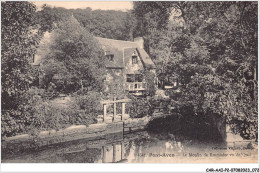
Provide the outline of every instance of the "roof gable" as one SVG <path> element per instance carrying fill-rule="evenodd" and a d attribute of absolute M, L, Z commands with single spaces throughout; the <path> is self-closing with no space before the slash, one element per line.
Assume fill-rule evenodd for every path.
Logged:
<path fill-rule="evenodd" d="M 138 43 L 129 41 L 117 40 L 98 37 L 95 37 L 101 46 L 104 51 L 108 51 L 109 53 L 114 55 L 114 61 L 107 61 L 106 67 L 109 68 L 124 68 L 126 62 L 131 58 L 134 51 L 137 51 L 138 54 L 141 59 L 142 62 L 145 67 L 150 67 L 155 68 L 155 66 L 153 62 L 149 56 L 144 49 L 141 48 Z M 34 62 L 32 65 L 39 65 L 45 58 L 48 53 L 50 53 L 50 45 L 53 39 L 53 34 L 48 32 L 46 32 L 40 42 L 39 46 L 35 55 Z"/>
<path fill-rule="evenodd" d="M 114 68 L 124 68 L 125 64 L 124 63 L 129 61 L 129 60 L 132 56 L 133 52 L 136 50 L 142 62 L 145 67 L 150 67 L 155 68 L 155 66 L 153 62 L 149 56 L 144 49 L 143 50 L 137 42 L 126 41 L 120 40 L 106 39 L 108 38 L 94 37 L 97 39 L 101 46 L 104 51 L 109 51 L 110 54 L 114 54 L 114 62 L 109 62 L 111 63 L 107 64 L 107 67 Z"/>
<path fill-rule="evenodd" d="M 124 60 L 125 64 L 126 62 L 130 62 L 129 61 L 132 56 L 135 50 L 137 54 L 137 48 L 126 48 L 123 50 L 124 54 Z"/>
<path fill-rule="evenodd" d="M 106 65 L 107 68 L 124 68 L 124 58 L 123 49 L 126 47 L 137 47 L 137 46 L 134 42 L 118 40 L 108 39 L 107 38 L 95 37 L 97 39 L 101 46 L 104 51 L 108 51 L 109 53 L 114 55 L 114 61 L 112 62 L 108 62 Z"/>

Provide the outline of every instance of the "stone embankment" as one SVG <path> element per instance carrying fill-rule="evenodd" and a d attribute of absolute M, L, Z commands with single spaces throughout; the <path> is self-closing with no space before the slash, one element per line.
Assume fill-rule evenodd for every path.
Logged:
<path fill-rule="evenodd" d="M 45 131 L 40 132 L 37 136 L 30 136 L 29 134 L 25 134 L 6 138 L 6 139 L 2 140 L 2 149 L 9 148 L 14 148 L 18 150 L 22 150 L 26 148 L 36 148 L 56 144 L 82 139 L 93 139 L 101 137 L 109 134 L 122 133 L 129 133 L 131 132 L 145 129 L 147 125 L 151 118 L 147 117 L 141 118 L 130 118 L 126 120 L 108 123 L 104 123 L 92 124 L 88 126 L 82 125 L 73 125 L 65 129 L 56 131 L 55 130 Z"/>

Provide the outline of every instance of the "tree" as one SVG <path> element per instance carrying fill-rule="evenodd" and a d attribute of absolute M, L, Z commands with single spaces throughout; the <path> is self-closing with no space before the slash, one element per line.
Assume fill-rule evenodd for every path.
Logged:
<path fill-rule="evenodd" d="M 149 43 L 149 50 L 157 65 L 160 66 L 167 75 L 173 75 L 179 77 L 181 82 L 181 95 L 176 103 L 184 115 L 196 115 L 193 117 L 208 117 L 214 114 L 223 117 L 236 133 L 240 133 L 243 137 L 248 139 L 257 137 L 257 80 L 256 76 L 257 66 L 257 3 L 253 2 L 169 2 L 171 3 L 167 8 L 175 15 L 161 31 L 157 31 L 150 32 L 147 38 Z M 157 5 L 151 5 L 147 2 L 149 7 L 136 3 L 137 7 L 134 8 L 137 12 L 146 14 L 148 10 L 151 18 L 155 20 L 152 16 L 157 14 L 157 10 L 160 9 Z M 146 15 L 140 15 L 139 21 L 146 21 L 140 27 L 156 26 L 156 20 L 149 21 Z M 171 99 L 176 100 L 175 94 L 173 91 Z M 145 10 L 141 11 L 142 7 Z"/>
<path fill-rule="evenodd" d="M 183 78 L 182 95 L 179 101 L 185 105 L 189 105 L 192 111 L 198 115 L 209 115 L 216 114 L 224 117 L 236 133 L 240 133 L 243 137 L 248 139 L 257 137 L 257 80 L 255 75 L 257 67 L 257 3 L 251 2 L 176 2 L 174 7 L 181 11 L 181 15 L 186 24 L 182 29 L 183 35 L 177 36 L 180 38 L 188 34 L 188 44 L 179 43 L 184 49 L 181 50 L 176 47 L 171 51 L 175 53 L 167 68 L 167 73 L 176 73 Z"/>
<path fill-rule="evenodd" d="M 37 31 L 37 27 L 34 25 L 33 21 L 36 9 L 34 4 L 27 2 L 13 2 L 10 1 L 6 2 L 2 2 L 1 11 L 2 16 L 1 19 L 1 50 L 2 48 L 1 57 L 2 66 L 1 71 L 1 80 L 2 84 L 1 97 L 2 100 L 1 105 L 1 132 L 2 136 L 9 136 L 18 134 L 24 131 L 31 116 L 26 116 L 24 112 L 28 103 L 28 90 L 36 75 L 35 71 L 31 67 L 31 63 L 40 38 Z"/>
<path fill-rule="evenodd" d="M 105 10 L 92 10 L 89 8 L 85 9 L 81 9 L 71 10 L 73 13 L 76 19 L 91 33 L 96 36 L 114 39 L 123 40 L 131 40 L 132 38 L 133 30 L 135 22 L 135 18 L 128 12 L 109 10 L 103 11 Z"/>
<path fill-rule="evenodd" d="M 170 3 L 168 2 L 133 2 L 133 13 L 135 16 L 137 21 L 136 23 L 136 27 L 134 30 L 134 37 L 138 37 L 140 36 L 144 38 L 144 46 L 146 51 L 151 54 L 151 57 L 153 59 L 155 58 L 153 54 L 152 55 L 150 49 L 150 48 L 156 38 L 156 35 L 164 30 L 167 26 L 169 19 L 171 10 L 170 9 Z"/>
<path fill-rule="evenodd" d="M 35 14 L 36 9 L 35 5 L 28 2 L 2 2 L 1 10 L 2 14 L 2 18 L 1 23 L 2 24 L 1 31 L 2 45 L 1 43 L 2 55 L 1 61 L 2 65 L 1 73 L 2 73 L 1 81 L 2 79 L 2 89 L 1 93 L 2 97 L 2 110 L 15 109 L 22 103 L 22 96 L 29 88 L 30 83 L 33 81 L 33 76 L 31 67 L 30 63 L 32 62 L 33 56 L 35 52 L 36 46 L 39 40 L 39 36 L 35 30 L 35 26 L 33 24 L 33 18 Z"/>
<path fill-rule="evenodd" d="M 91 8 L 81 9 L 66 9 L 61 7 L 57 8 L 56 7 L 52 8 L 46 5 L 43 5 L 42 10 L 37 12 L 35 23 L 41 26 L 40 28 L 43 32 L 48 31 L 50 32 L 59 21 L 65 21 L 73 15 L 83 27 L 87 29 L 91 33 L 95 36 L 121 40 L 133 40 L 133 32 L 135 25 L 135 18 L 130 12 L 126 12 L 111 10 L 92 10 Z"/>
<path fill-rule="evenodd" d="M 72 12 L 64 8 L 60 7 L 54 7 L 54 8 L 47 6 L 49 5 L 44 4 L 42 7 L 42 10 L 36 12 L 35 19 L 34 23 L 40 26 L 39 29 L 42 32 L 46 32 L 46 31 L 50 32 L 54 29 L 56 24 L 61 21 L 65 21 L 72 16 Z"/>
<path fill-rule="evenodd" d="M 169 7 L 170 3 L 168 2 L 135 2 L 133 3 L 134 7 L 133 12 L 137 19 L 137 24 L 135 32 L 136 36 L 143 36 L 148 34 L 154 30 L 159 30 L 163 29 L 168 26 L 167 25 L 169 20 L 170 14 L 171 11 Z"/>
<path fill-rule="evenodd" d="M 51 81 L 56 84 L 54 76 L 57 76 L 56 79 L 62 82 L 62 86 L 61 91 L 69 93 L 74 92 L 84 87 L 90 90 L 95 90 L 99 91 L 102 90 L 105 73 L 105 61 L 102 49 L 100 47 L 96 41 L 90 33 L 86 29 L 82 27 L 79 23 L 74 17 L 70 17 L 69 20 L 60 22 L 57 24 L 57 28 L 53 30 L 53 40 L 50 46 L 51 51 L 44 59 L 42 67 L 43 72 L 47 75 L 51 76 Z"/>

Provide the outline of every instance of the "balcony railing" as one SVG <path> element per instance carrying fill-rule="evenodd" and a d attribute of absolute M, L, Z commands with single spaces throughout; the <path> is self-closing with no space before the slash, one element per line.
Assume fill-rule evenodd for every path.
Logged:
<path fill-rule="evenodd" d="M 147 83 L 143 82 L 126 82 L 126 90 L 131 91 L 141 91 L 146 90 L 147 87 Z"/>

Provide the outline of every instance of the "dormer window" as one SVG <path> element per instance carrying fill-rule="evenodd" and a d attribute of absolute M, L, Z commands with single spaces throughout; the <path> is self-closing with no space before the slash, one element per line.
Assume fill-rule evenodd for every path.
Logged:
<path fill-rule="evenodd" d="M 114 60 L 114 56 L 109 50 L 105 50 L 104 54 L 105 52 L 105 55 L 109 61 L 113 62 Z"/>
<path fill-rule="evenodd" d="M 111 55 L 106 55 L 106 57 L 107 57 L 109 61 L 113 62 L 114 60 L 114 55 L 110 54 Z"/>
<path fill-rule="evenodd" d="M 137 56 L 132 56 L 132 64 L 137 64 Z"/>
<path fill-rule="evenodd" d="M 137 60 L 137 54 L 135 50 L 134 53 L 132 55 L 132 64 L 137 64 L 138 63 Z"/>

